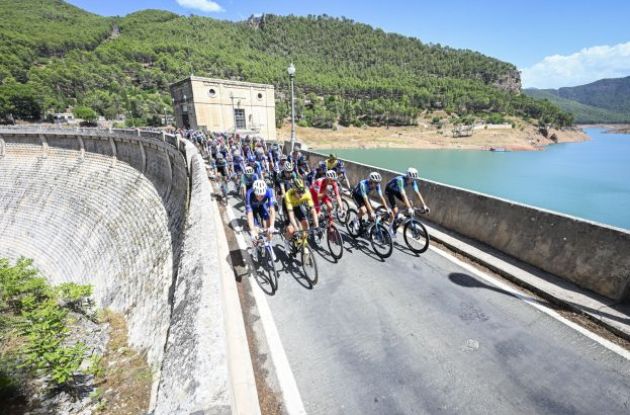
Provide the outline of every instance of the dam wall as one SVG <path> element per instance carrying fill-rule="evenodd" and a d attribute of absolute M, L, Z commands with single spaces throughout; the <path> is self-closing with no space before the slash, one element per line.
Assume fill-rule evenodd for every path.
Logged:
<path fill-rule="evenodd" d="M 202 411 L 229 412 L 230 405 L 223 319 L 218 295 L 217 273 L 211 266 L 217 255 L 212 244 L 215 218 L 198 211 L 201 203 L 210 203 L 210 188 L 201 158 L 195 147 L 173 135 L 135 130 L 61 129 L 40 129 L 0 128 L 0 256 L 15 260 L 22 256 L 34 259 L 34 264 L 51 283 L 73 282 L 93 285 L 96 304 L 123 313 L 127 319 L 129 344 L 145 352 L 153 373 L 151 408 L 155 413 L 173 413 Z"/>
<path fill-rule="evenodd" d="M 448 230 L 483 243 L 518 260 L 555 275 L 570 282 L 616 301 L 630 302 L 630 232 L 612 227 L 464 189 L 427 180 L 420 180 L 420 190 L 431 211 L 430 215 L 423 216 L 423 220 L 432 222 Z M 399 172 L 344 160 L 351 185 L 367 177 L 371 171 L 377 171 L 382 175 L 384 184 Z M 316 152 L 302 151 L 310 160 L 311 165 L 327 157 Z"/>

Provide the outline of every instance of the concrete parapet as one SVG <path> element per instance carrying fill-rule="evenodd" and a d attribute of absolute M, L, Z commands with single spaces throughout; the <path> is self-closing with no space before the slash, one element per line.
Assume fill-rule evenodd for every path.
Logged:
<path fill-rule="evenodd" d="M 630 302 L 630 232 L 620 229 L 466 190 L 427 180 L 421 180 L 421 191 L 431 209 L 431 214 L 426 219 L 452 231 L 486 244 L 519 260 L 560 277 L 577 285 L 618 301 Z M 371 171 L 380 171 L 384 182 L 401 173 L 344 160 L 351 184 L 366 178 Z M 325 158 L 322 154 L 302 150 L 311 158 L 311 164 Z"/>

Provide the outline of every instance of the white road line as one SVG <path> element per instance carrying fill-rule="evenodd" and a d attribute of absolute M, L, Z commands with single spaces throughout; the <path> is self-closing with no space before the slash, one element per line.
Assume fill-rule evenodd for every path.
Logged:
<path fill-rule="evenodd" d="M 535 300 L 525 296 L 515 289 L 499 279 L 481 271 L 471 265 L 440 249 L 430 245 L 429 249 L 479 277 L 489 283 L 502 290 L 506 291 L 535 308 L 554 318 L 613 352 L 621 356 L 627 360 L 630 360 L 630 351 L 629 351 L 606 339 L 567 319 L 555 311 Z"/>
<path fill-rule="evenodd" d="M 302 415 L 306 413 L 293 373 L 290 366 L 269 306 L 265 295 L 257 283 L 251 283 L 252 290 L 263 327 L 271 357 L 282 393 L 286 410 L 289 415 Z M 235 231 L 236 240 L 240 249 L 245 252 L 247 248 L 245 240 L 241 232 Z M 225 209 L 228 220 L 232 223 L 236 219 L 231 205 L 227 204 Z"/>

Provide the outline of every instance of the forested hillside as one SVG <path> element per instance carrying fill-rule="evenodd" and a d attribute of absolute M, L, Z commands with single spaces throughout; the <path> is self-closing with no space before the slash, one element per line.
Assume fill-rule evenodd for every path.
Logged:
<path fill-rule="evenodd" d="M 388 33 L 347 19 L 337 19 L 325 16 L 285 17 L 269 15 L 237 23 L 202 17 L 183 17 L 169 12 L 149 10 L 113 18 L 94 15 L 59 0 L 0 1 L 0 118 L 41 119 L 47 112 L 62 111 L 69 107 L 84 106 L 111 120 L 124 113 L 129 125 L 158 124 L 162 113 L 172 110 L 167 85 L 195 71 L 195 75 L 270 83 L 277 87 L 277 118 L 280 123 L 288 113 L 286 94 L 288 87 L 286 68 L 292 60 L 297 68 L 298 112 L 301 123 L 328 128 L 336 122 L 346 125 L 413 124 L 419 112 L 440 109 L 454 115 L 486 118 L 499 113 L 535 119 L 546 124 L 566 125 L 572 122 L 571 116 L 549 103 L 536 101 L 521 94 L 519 74 L 513 65 L 470 51 L 425 44 L 416 39 Z"/>
<path fill-rule="evenodd" d="M 539 99 L 545 99 L 557 105 L 564 110 L 574 115 L 575 121 L 581 123 L 630 123 L 630 76 L 622 78 L 604 79 L 584 85 L 573 87 L 565 87 L 557 89 L 524 89 L 526 95 Z"/>
<path fill-rule="evenodd" d="M 559 96 L 558 90 L 538 89 L 525 89 L 524 92 L 527 95 L 540 100 L 547 100 L 558 106 L 563 110 L 572 114 L 574 117 L 575 122 L 588 124 L 599 123 L 630 123 L 630 112 L 623 113 L 619 113 L 603 108 L 584 104 L 580 102 Z"/>

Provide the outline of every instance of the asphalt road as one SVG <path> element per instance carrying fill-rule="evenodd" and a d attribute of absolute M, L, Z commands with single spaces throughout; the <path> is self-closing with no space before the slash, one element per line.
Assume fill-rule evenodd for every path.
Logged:
<path fill-rule="evenodd" d="M 419 256 L 411 255 L 398 247 L 384 263 L 376 258 L 365 240 L 354 241 L 347 235 L 345 256 L 335 264 L 330 257 L 318 256 L 319 281 L 313 286 L 290 266 L 279 237 L 275 242 L 280 276 L 278 291 L 267 299 L 306 411 L 310 414 L 590 414 L 630 414 L 630 362 L 597 342 L 533 307 L 510 293 L 489 283 L 447 258 L 431 250 Z M 242 216 L 243 208 L 230 198 L 236 217 Z"/>

